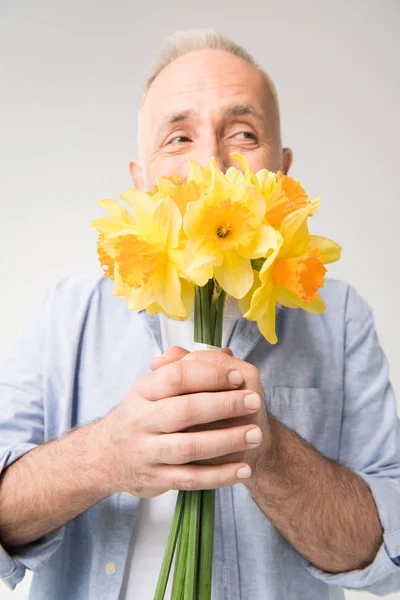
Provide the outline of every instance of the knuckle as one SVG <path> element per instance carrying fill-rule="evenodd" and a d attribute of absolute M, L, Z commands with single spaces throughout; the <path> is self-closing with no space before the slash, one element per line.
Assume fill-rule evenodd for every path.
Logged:
<path fill-rule="evenodd" d="M 190 471 L 182 473 L 178 475 L 174 475 L 170 478 L 168 488 L 172 490 L 192 490 L 197 489 L 198 485 L 198 479 L 194 472 Z"/>
<path fill-rule="evenodd" d="M 183 474 L 181 478 L 181 488 L 187 490 L 193 490 L 197 488 L 198 481 L 198 477 L 196 476 L 194 472 L 190 471 L 188 472 Z"/>
<path fill-rule="evenodd" d="M 224 475 L 224 469 L 218 469 L 216 473 L 216 487 L 223 487 L 225 484 L 226 486 L 226 478 Z"/>
<path fill-rule="evenodd" d="M 196 458 L 197 450 L 197 444 L 195 439 L 193 435 L 183 434 L 184 436 L 178 445 L 178 452 L 182 459 L 186 462 L 190 462 Z"/>
<path fill-rule="evenodd" d="M 237 394 L 233 393 L 229 393 L 227 396 L 226 401 L 226 406 L 227 414 L 230 415 L 235 415 L 239 413 L 240 413 L 240 409 L 239 398 Z"/>
<path fill-rule="evenodd" d="M 181 387 L 184 385 L 185 377 L 185 370 L 183 364 L 180 362 L 176 362 L 169 365 L 168 364 L 166 378 L 168 383 L 174 387 Z"/>
<path fill-rule="evenodd" d="M 171 457 L 173 454 L 173 448 L 172 444 L 168 441 L 167 440 L 163 440 L 160 444 L 158 452 L 158 459 L 163 463 L 167 463 L 170 461 Z"/>
<path fill-rule="evenodd" d="M 247 368 L 249 377 L 253 380 L 259 381 L 260 377 L 259 376 L 259 372 L 256 366 L 252 365 L 253 364 L 248 364 Z"/>
<path fill-rule="evenodd" d="M 177 410 L 177 417 L 180 422 L 185 425 L 195 420 L 198 415 L 198 409 L 197 404 L 193 398 L 188 397 L 181 400 L 177 405 L 176 412 Z"/>
<path fill-rule="evenodd" d="M 211 365 L 210 367 L 209 365 L 209 375 L 208 375 L 213 385 L 213 387 L 218 385 L 218 384 L 222 379 L 221 375 L 222 373 L 222 368 L 219 366 L 215 365 Z"/>

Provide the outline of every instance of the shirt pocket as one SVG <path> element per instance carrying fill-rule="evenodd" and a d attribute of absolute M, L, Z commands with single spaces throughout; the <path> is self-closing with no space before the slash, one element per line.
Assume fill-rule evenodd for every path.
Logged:
<path fill-rule="evenodd" d="M 339 454 L 342 414 L 342 396 L 341 392 L 312 387 L 290 387 L 272 386 L 271 391 L 269 408 L 272 415 L 306 440 L 323 454 L 336 460 Z"/>

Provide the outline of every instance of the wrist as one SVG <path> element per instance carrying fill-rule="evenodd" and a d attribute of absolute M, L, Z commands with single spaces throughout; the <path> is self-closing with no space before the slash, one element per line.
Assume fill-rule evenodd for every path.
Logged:
<path fill-rule="evenodd" d="M 107 436 L 108 428 L 107 418 L 106 417 L 90 424 L 87 431 L 85 451 L 90 479 L 89 485 L 93 493 L 99 500 L 116 492 L 120 491 L 115 480 L 115 465 L 111 464 L 111 457 L 113 456 Z"/>
<path fill-rule="evenodd" d="M 248 462 L 252 469 L 252 476 L 244 482 L 250 490 L 259 488 L 260 484 L 268 479 L 272 482 L 275 475 L 281 471 L 283 458 L 282 453 L 282 429 L 283 425 L 270 414 L 268 412 L 267 417 L 267 426 L 263 427 L 264 435 L 264 439 L 262 444 L 259 448 L 257 453 L 254 454 Z"/>

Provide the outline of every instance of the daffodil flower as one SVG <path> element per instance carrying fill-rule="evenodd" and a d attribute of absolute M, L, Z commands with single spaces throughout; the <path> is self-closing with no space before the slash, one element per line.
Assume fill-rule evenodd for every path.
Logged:
<path fill-rule="evenodd" d="M 173 177 L 158 177 L 154 192 L 152 196 L 153 201 L 157 201 L 168 196 L 173 200 L 179 209 L 183 218 L 188 203 L 196 201 L 199 199 L 201 193 L 197 184 L 193 181 L 186 182 L 182 177 L 175 176 Z"/>
<path fill-rule="evenodd" d="M 277 303 L 292 309 L 297 308 L 316 314 L 322 314 L 326 308 L 325 302 L 317 292 L 324 284 L 324 276 L 326 272 L 325 264 L 334 262 L 340 258 L 341 248 L 338 244 L 324 237 L 308 234 L 307 219 L 313 209 L 312 203 L 289 215 L 283 220 L 278 233 L 278 244 L 276 248 L 266 259 L 252 288 L 246 297 L 240 302 L 240 306 L 246 318 L 257 322 L 259 330 L 272 345 L 278 341 L 275 330 L 276 308 Z"/>
<path fill-rule="evenodd" d="M 255 186 L 245 183 L 233 185 L 223 173 L 211 162 L 209 168 L 211 179 L 208 190 L 195 202 L 188 202 L 184 219 L 184 232 L 188 239 L 185 250 L 185 268 L 191 273 L 198 269 L 207 269 L 210 277 L 214 277 L 218 283 L 231 297 L 242 298 L 253 285 L 253 273 L 250 260 L 265 256 L 277 243 L 276 232 L 272 227 L 262 223 L 265 213 L 265 200 L 260 192 Z M 206 177 L 202 166 L 199 171 L 200 175 L 199 187 L 206 189 Z M 193 168 L 192 177 L 196 176 Z"/>
<path fill-rule="evenodd" d="M 240 166 L 243 170 L 243 175 L 236 169 L 232 167 L 227 171 L 227 177 L 236 183 L 240 183 L 240 176 L 246 182 L 253 184 L 260 190 L 266 200 L 266 204 L 265 223 L 278 227 L 286 216 L 311 202 L 313 207 L 310 213 L 310 216 L 314 215 L 319 206 L 319 199 L 309 201 L 308 196 L 300 184 L 292 178 L 285 175 L 280 171 L 276 173 L 263 169 L 255 173 L 251 171 L 248 159 L 237 153 L 231 153 L 230 155 Z"/>
<path fill-rule="evenodd" d="M 146 309 L 153 313 L 161 310 L 173 318 L 183 319 L 189 316 L 193 302 L 193 282 L 203 286 L 207 281 L 207 274 L 200 270 L 193 272 L 190 283 L 185 281 L 182 286 L 182 279 L 185 275 L 183 267 L 183 248 L 180 238 L 182 219 L 179 209 L 171 198 L 167 197 L 156 202 L 148 195 L 137 190 L 128 190 L 120 196 L 133 208 L 134 216 L 125 209 L 117 215 L 118 203 L 101 202 L 102 206 L 111 212 L 111 216 L 95 220 L 92 225 L 100 234 L 99 245 L 100 249 L 99 256 L 105 269 L 116 282 L 114 294 L 125 298 L 129 309 L 137 311 Z M 113 269 L 110 261 L 114 261 Z"/>

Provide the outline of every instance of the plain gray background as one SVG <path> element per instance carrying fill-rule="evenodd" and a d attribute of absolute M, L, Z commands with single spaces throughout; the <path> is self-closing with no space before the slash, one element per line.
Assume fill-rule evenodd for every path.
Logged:
<path fill-rule="evenodd" d="M 281 106 L 284 143 L 295 151 L 291 174 L 302 182 L 310 196 L 321 195 L 321 212 L 312 220 L 312 232 L 334 238 L 343 245 L 343 260 L 330 267 L 329 274 L 353 284 L 372 306 L 381 343 L 386 352 L 398 398 L 400 390 L 399 248 L 399 207 L 398 158 L 400 86 L 399 57 L 400 3 L 396 0 L 302 0 L 251 0 L 234 4 L 225 0 L 155 2 L 72 0 L 68 2 L 1 0 L 0 9 L 0 212 L 1 320 L 0 357 L 17 340 L 51 284 L 67 275 L 96 267 L 95 235 L 90 229 L 90 221 L 103 213 L 95 203 L 102 198 L 118 198 L 119 193 L 130 185 L 127 168 L 128 158 L 136 154 L 136 111 L 141 85 L 165 37 L 178 30 L 213 26 L 245 46 L 269 72 L 277 85 Z M 27 578 L 12 597 L 0 582 L 0 598 L 26 598 Z M 349 598 L 370 597 L 366 593 L 348 593 Z"/>

